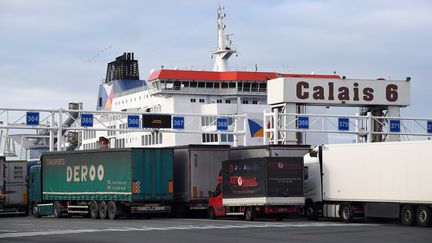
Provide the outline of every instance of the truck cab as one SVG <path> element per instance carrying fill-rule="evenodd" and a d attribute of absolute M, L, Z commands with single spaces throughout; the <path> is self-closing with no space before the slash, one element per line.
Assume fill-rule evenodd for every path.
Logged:
<path fill-rule="evenodd" d="M 210 219 L 215 219 L 216 217 L 225 216 L 225 209 L 222 204 L 223 194 L 222 177 L 220 174 L 218 177 L 218 183 L 214 192 L 209 192 L 208 214 Z"/>

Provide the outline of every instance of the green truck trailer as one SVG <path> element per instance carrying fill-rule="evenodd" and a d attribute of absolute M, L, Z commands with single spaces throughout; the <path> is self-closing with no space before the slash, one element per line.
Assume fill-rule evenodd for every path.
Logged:
<path fill-rule="evenodd" d="M 81 214 L 94 218 L 107 218 L 114 219 L 120 216 L 128 217 L 134 214 L 153 214 L 170 213 L 173 200 L 173 150 L 168 148 L 129 148 L 123 149 L 97 150 L 93 151 L 53 152 L 43 154 L 40 165 L 33 166 L 30 171 L 29 195 L 33 213 L 36 217 L 49 214 L 59 217 Z"/>

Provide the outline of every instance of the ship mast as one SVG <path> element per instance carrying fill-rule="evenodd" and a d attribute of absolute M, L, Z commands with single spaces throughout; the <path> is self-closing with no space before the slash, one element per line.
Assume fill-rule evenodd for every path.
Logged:
<path fill-rule="evenodd" d="M 232 42 L 229 38 L 229 35 L 224 33 L 224 31 L 226 27 L 223 22 L 224 17 L 227 15 L 223 12 L 224 8 L 220 6 L 219 5 L 217 12 L 218 16 L 217 23 L 217 49 L 212 53 L 215 58 L 215 61 L 213 71 L 227 71 L 228 69 L 228 60 L 232 54 L 236 53 L 236 52 L 232 47 Z"/>

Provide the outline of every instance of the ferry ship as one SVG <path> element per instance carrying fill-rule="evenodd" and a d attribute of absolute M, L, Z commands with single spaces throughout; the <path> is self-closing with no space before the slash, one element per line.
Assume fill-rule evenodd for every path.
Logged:
<path fill-rule="evenodd" d="M 206 127 L 214 127 L 216 119 L 215 115 L 246 114 L 248 121 L 238 125 L 247 132 L 246 137 L 247 145 L 263 145 L 263 111 L 270 111 L 271 107 L 267 105 L 267 88 L 267 81 L 279 77 L 327 78 L 339 79 L 339 75 L 299 74 L 268 72 L 230 70 L 228 63 L 229 58 L 237 52 L 233 46 L 229 36 L 225 32 L 226 26 L 223 21 L 226 16 L 223 8 L 219 7 L 217 11 L 217 48 L 212 54 L 214 61 L 213 71 L 193 70 L 167 69 L 152 70 L 147 80 L 140 80 L 138 62 L 134 57 L 134 53 L 125 53 L 108 64 L 105 80 L 100 84 L 96 110 L 102 111 L 116 111 L 160 113 L 174 114 L 179 113 L 187 113 L 200 114 L 200 118 L 189 122 L 185 126 L 202 128 L 202 134 L 146 132 L 136 131 L 131 132 L 99 131 L 86 131 L 82 133 L 82 142 L 79 149 L 84 150 L 98 148 L 98 138 L 103 137 L 109 139 L 111 148 L 136 147 L 158 147 L 194 144 L 226 144 L 233 145 L 235 137 L 231 134 L 206 133 Z M 127 129 L 127 120 L 119 119 L 101 115 L 95 119 L 94 127 L 102 127 L 120 129 Z M 308 134 L 303 136 L 301 143 L 306 144 L 324 144 L 328 142 L 327 135 L 319 134 Z M 325 107 L 313 107 L 299 106 L 297 111 L 319 114 L 325 113 Z M 239 140 L 236 144 L 240 146 L 244 145 L 244 140 Z M 233 119 L 228 120 L 229 125 L 233 125 Z"/>

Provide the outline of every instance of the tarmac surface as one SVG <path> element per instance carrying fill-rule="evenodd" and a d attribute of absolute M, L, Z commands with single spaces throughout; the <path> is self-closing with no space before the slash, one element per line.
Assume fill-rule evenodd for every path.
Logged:
<path fill-rule="evenodd" d="M 432 242 L 432 227 L 407 227 L 394 222 L 363 222 L 346 224 L 341 222 L 324 220 L 316 221 L 308 221 L 302 218 L 292 218 L 279 221 L 268 219 L 258 219 L 252 222 L 235 219 L 223 219 L 213 220 L 202 218 L 163 218 L 141 219 L 97 220 L 77 217 L 71 218 L 63 218 L 43 217 L 38 219 L 31 217 L 0 217 L 0 242 L 126 242 L 142 242 L 146 243 L 165 242 L 191 242 L 195 243 L 200 242 L 212 243 L 229 242 L 247 243 L 264 242 L 364 242 Z"/>

